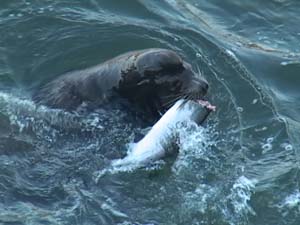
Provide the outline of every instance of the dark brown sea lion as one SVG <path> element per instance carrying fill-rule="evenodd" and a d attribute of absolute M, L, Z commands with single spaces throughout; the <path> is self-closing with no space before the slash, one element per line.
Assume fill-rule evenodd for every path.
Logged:
<path fill-rule="evenodd" d="M 167 109 L 180 98 L 193 99 L 200 99 L 206 94 L 208 87 L 206 80 L 199 74 L 196 74 L 192 69 L 191 65 L 180 58 L 180 56 L 173 51 L 164 49 L 145 49 L 126 53 L 95 66 L 85 69 L 66 73 L 42 87 L 34 94 L 33 99 L 37 102 L 55 108 L 62 108 L 68 110 L 75 110 L 83 103 L 92 103 L 103 104 L 117 96 L 128 100 L 143 109 L 155 115 Z"/>

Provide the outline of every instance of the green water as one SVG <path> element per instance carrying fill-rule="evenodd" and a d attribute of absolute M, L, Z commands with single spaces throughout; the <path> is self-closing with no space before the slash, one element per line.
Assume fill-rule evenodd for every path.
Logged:
<path fill-rule="evenodd" d="M 257 224 L 265 225 L 300 224 L 299 159 L 300 142 L 300 91 L 299 39 L 300 3 L 295 0 L 246 1 L 162 0 L 87 0 L 83 1 L 51 0 L 1 0 L 0 7 L 0 224 L 148 224 Z M 210 87 L 208 97 L 217 107 L 217 112 L 211 115 L 203 128 L 188 127 L 182 130 L 180 152 L 175 162 L 169 162 L 157 169 L 145 169 L 108 176 L 95 183 L 95 175 L 109 164 L 110 160 L 124 156 L 127 143 L 131 142 L 140 131 L 140 124 L 128 123 L 126 112 L 117 110 L 109 111 L 104 110 L 86 115 L 78 115 L 37 106 L 31 100 L 31 94 L 37 88 L 65 72 L 94 65 L 127 51 L 154 47 L 167 48 L 176 51 L 208 80 Z"/>

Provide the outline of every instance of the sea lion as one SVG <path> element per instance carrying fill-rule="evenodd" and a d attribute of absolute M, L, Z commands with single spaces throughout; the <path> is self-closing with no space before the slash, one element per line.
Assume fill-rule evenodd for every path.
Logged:
<path fill-rule="evenodd" d="M 194 72 L 190 64 L 186 62 L 177 54 L 174 51 L 165 49 L 146 49 L 126 53 L 95 66 L 85 69 L 66 73 L 50 82 L 39 89 L 33 96 L 34 101 L 48 106 L 54 108 L 61 108 L 70 111 L 75 110 L 84 103 L 103 104 L 118 96 L 128 100 L 137 105 L 145 111 L 150 112 L 152 115 L 159 116 L 159 112 L 164 112 L 180 98 L 191 99 L 200 99 L 206 94 L 208 87 L 207 81 L 202 77 Z"/>

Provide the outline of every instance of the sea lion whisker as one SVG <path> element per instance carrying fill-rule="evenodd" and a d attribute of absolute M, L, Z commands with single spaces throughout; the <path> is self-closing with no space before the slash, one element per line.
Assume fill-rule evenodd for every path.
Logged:
<path fill-rule="evenodd" d="M 163 103 L 164 108 L 165 107 L 168 107 L 174 103 L 178 100 L 182 98 L 184 98 L 184 96 L 182 96 L 182 94 L 178 95 L 177 97 L 173 98 L 169 101 Z"/>
<path fill-rule="evenodd" d="M 179 94 L 172 94 L 164 96 L 161 96 L 162 99 L 170 98 L 174 98 L 182 95 L 182 93 L 177 93 Z"/>
<path fill-rule="evenodd" d="M 201 76 L 202 73 L 198 65 L 196 65 L 196 67 L 198 74 L 200 74 Z"/>
<path fill-rule="evenodd" d="M 191 94 L 187 94 L 185 99 L 187 100 L 191 100 L 192 99 L 192 95 Z"/>
<path fill-rule="evenodd" d="M 170 101 L 165 102 L 163 103 L 163 107 L 169 107 L 170 106 L 175 102 L 181 98 L 181 96 L 179 96 L 175 98 L 170 100 Z"/>

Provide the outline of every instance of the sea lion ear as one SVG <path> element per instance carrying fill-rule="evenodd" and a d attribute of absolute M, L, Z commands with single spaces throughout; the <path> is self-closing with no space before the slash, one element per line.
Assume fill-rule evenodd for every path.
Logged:
<path fill-rule="evenodd" d="M 144 75 L 148 76 L 149 75 L 154 75 L 160 71 L 165 70 L 170 70 L 174 69 L 175 70 L 179 68 L 183 68 L 183 62 L 181 58 L 174 52 L 170 50 L 162 49 L 154 49 L 151 51 L 149 51 L 141 54 L 137 57 L 136 62 L 136 66 L 139 72 Z"/>

